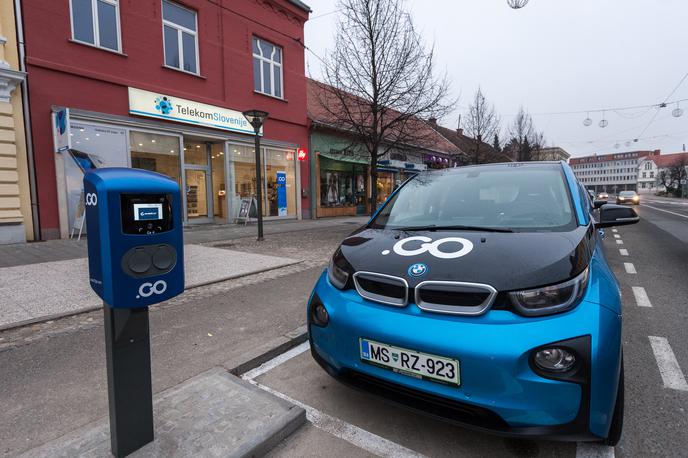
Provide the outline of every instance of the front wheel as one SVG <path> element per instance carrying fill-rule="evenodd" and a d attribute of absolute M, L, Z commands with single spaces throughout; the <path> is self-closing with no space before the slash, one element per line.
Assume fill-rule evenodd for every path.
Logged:
<path fill-rule="evenodd" d="M 605 445 L 614 447 L 613 446 L 617 445 L 621 437 L 623 426 L 624 402 L 624 370 L 623 359 L 622 359 L 617 396 L 612 420 L 608 436 L 601 442 Z"/>

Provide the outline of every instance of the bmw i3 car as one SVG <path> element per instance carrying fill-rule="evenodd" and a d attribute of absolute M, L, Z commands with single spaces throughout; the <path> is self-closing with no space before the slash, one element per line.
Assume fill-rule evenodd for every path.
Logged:
<path fill-rule="evenodd" d="M 308 325 L 312 356 L 329 374 L 343 382 L 424 413 L 440 417 L 471 428 L 508 436 L 616 443 L 621 435 L 623 412 L 622 308 L 619 285 L 604 257 L 599 228 L 636 223 L 639 219 L 633 208 L 599 202 L 599 221 L 593 220 L 591 198 L 564 162 L 534 162 L 469 166 L 419 173 L 396 190 L 368 223 L 343 240 L 315 286 L 308 303 Z"/>

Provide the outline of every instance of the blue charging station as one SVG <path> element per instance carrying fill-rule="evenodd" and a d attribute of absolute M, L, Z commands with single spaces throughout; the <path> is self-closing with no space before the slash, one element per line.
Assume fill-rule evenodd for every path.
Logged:
<path fill-rule="evenodd" d="M 86 213 L 89 265 L 89 281 L 92 288 L 103 300 L 110 418 L 111 450 L 116 457 L 126 456 L 154 439 L 153 426 L 150 347 L 148 306 L 177 296 L 184 291 L 183 237 L 180 188 L 177 183 L 164 175 L 143 170 L 124 168 L 104 168 L 88 171 L 84 176 L 84 200 Z"/>

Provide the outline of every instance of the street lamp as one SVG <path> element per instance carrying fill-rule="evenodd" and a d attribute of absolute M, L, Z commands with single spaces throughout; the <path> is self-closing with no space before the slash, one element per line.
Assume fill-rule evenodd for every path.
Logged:
<path fill-rule="evenodd" d="M 258 231 L 258 241 L 263 241 L 263 219 L 262 210 L 263 206 L 262 199 L 262 184 L 261 171 L 260 148 L 260 137 L 259 132 L 265 120 L 268 116 L 268 112 L 257 110 L 249 110 L 242 113 L 255 130 L 255 152 L 256 174 L 257 213 Z"/>

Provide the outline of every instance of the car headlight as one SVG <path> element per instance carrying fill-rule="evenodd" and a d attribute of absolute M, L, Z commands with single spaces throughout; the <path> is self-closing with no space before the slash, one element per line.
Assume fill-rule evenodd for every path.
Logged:
<path fill-rule="evenodd" d="M 509 293 L 510 298 L 512 303 L 519 313 L 528 316 L 538 316 L 559 313 L 570 309 L 576 306 L 583 295 L 587 286 L 589 277 L 589 267 L 574 278 L 559 284 L 535 289 L 519 291 Z"/>
<path fill-rule="evenodd" d="M 346 289 L 349 279 L 353 273 L 353 269 L 344 257 L 340 249 L 338 248 L 331 259 L 327 269 L 329 281 L 336 287 L 339 289 Z"/>

